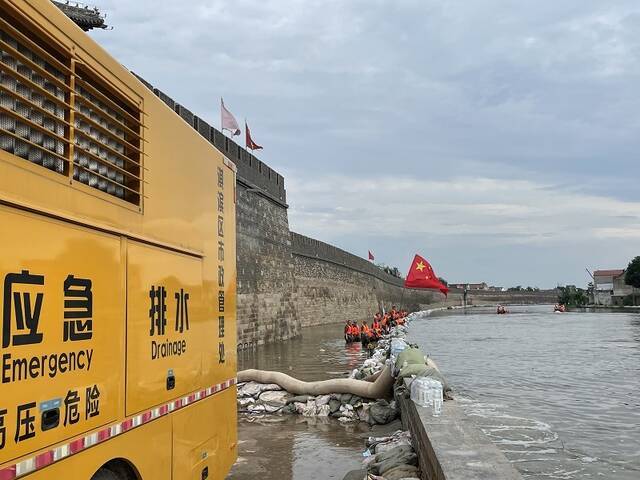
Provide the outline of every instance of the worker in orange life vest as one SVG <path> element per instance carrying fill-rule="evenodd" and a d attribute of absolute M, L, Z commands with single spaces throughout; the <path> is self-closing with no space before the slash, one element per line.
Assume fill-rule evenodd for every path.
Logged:
<path fill-rule="evenodd" d="M 381 320 L 380 322 L 383 333 L 387 334 L 389 331 L 389 320 L 387 314 L 383 315 Z"/>
<path fill-rule="evenodd" d="M 374 317 L 374 322 L 373 320 L 372 328 L 374 335 L 375 338 L 378 339 L 382 336 L 382 330 L 380 322 L 380 316 L 381 315 L 377 314 Z"/>
<path fill-rule="evenodd" d="M 367 322 L 363 320 L 362 322 L 361 331 L 361 340 L 362 344 L 366 346 L 371 340 L 372 342 L 372 334 L 371 330 L 367 324 Z"/>
<path fill-rule="evenodd" d="M 348 343 L 352 341 L 351 337 L 352 335 L 352 325 L 350 320 L 347 320 L 345 324 L 344 331 L 344 337 L 346 342 Z"/>
<path fill-rule="evenodd" d="M 353 323 L 351 327 L 351 333 L 352 341 L 354 341 L 355 342 L 360 340 L 360 330 L 357 324 L 355 323 Z"/>

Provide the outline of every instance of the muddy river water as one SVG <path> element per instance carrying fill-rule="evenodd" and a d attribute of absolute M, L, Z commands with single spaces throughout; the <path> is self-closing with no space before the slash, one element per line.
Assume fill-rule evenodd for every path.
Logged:
<path fill-rule="evenodd" d="M 332 418 L 309 418 L 295 415 L 277 416 L 272 415 L 260 416 L 240 415 L 238 428 L 239 442 L 239 458 L 228 478 L 233 480 L 256 479 L 266 480 L 341 479 L 347 471 L 359 468 L 363 446 L 363 438 L 369 434 L 369 427 L 365 424 L 343 424 Z M 281 371 L 306 381 L 344 377 L 366 358 L 358 344 L 345 345 L 342 335 L 342 325 L 333 325 L 305 328 L 302 336 L 284 343 L 261 347 L 251 352 L 239 352 L 238 369 L 251 368 Z"/>
<path fill-rule="evenodd" d="M 497 316 L 481 309 L 427 316 L 411 323 L 409 340 L 419 344 L 438 362 L 465 410 L 528 480 L 602 478 L 620 480 L 640 479 L 640 315 L 628 313 L 580 313 L 552 314 L 548 306 L 535 307 L 513 307 L 511 315 Z M 294 416 L 241 417 L 239 421 L 239 458 L 230 475 L 229 479 L 314 479 L 341 478 L 348 470 L 359 468 L 364 437 L 370 433 L 365 425 L 343 425 L 333 419 L 311 419 Z M 365 358 L 356 345 L 346 349 L 341 337 L 341 324 L 305 329 L 302 337 L 282 344 L 263 347 L 253 352 L 240 354 L 239 368 L 257 368 L 283 371 L 305 380 L 313 380 L 344 376 Z"/>

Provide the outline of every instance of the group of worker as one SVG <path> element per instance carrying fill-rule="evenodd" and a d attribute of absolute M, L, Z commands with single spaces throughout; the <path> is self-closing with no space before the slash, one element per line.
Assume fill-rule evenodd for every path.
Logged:
<path fill-rule="evenodd" d="M 353 322 L 347 319 L 344 330 L 344 338 L 347 343 L 360 342 L 365 346 L 376 341 L 389 332 L 391 328 L 397 325 L 404 325 L 407 314 L 406 310 L 398 310 L 394 305 L 391 310 L 385 313 L 379 312 L 374 315 L 372 323 L 370 327 L 367 322 L 363 320 L 359 326 L 357 322 Z"/>

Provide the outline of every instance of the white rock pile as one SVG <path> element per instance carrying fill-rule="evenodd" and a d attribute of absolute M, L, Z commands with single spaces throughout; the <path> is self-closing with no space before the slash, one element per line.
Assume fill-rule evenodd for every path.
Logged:
<path fill-rule="evenodd" d="M 254 381 L 238 385 L 238 402 L 240 411 L 255 414 L 273 413 L 290 414 L 298 414 L 308 417 L 334 417 L 343 422 L 362 421 L 371 424 L 386 424 L 397 418 L 399 413 L 395 401 L 389 402 L 383 399 L 374 401 L 350 394 L 335 394 L 315 396 L 290 394 L 274 384 L 261 384 Z"/>
<path fill-rule="evenodd" d="M 284 414 L 298 414 L 309 417 L 335 417 L 341 422 L 349 422 L 362 421 L 371 424 L 386 424 L 399 417 L 399 410 L 396 405 L 395 401 L 364 399 L 356 395 L 348 394 L 333 394 L 316 396 L 304 395 L 294 395 L 282 389 L 278 384 L 263 384 L 252 381 L 238 384 L 238 403 L 239 411 L 251 414 L 279 413 Z M 361 367 L 352 371 L 349 378 L 362 379 L 380 372 L 384 367 L 390 355 L 391 338 L 404 338 L 406 334 L 406 326 L 398 326 L 391 329 L 390 333 L 378 341 L 377 345 L 370 358 L 366 359 Z M 411 314 L 405 319 L 410 320 Z"/>

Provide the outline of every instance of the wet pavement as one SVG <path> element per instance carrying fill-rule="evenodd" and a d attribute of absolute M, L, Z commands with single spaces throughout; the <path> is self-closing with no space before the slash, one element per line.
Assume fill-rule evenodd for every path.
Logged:
<path fill-rule="evenodd" d="M 273 415 L 251 420 L 245 415 L 241 415 L 239 422 L 239 457 L 230 474 L 229 479 L 300 480 L 342 479 L 347 472 L 361 467 L 361 454 L 364 449 L 363 435 L 368 437 L 369 427 L 363 423 L 344 425 L 332 418 L 303 417 L 296 415 Z"/>

